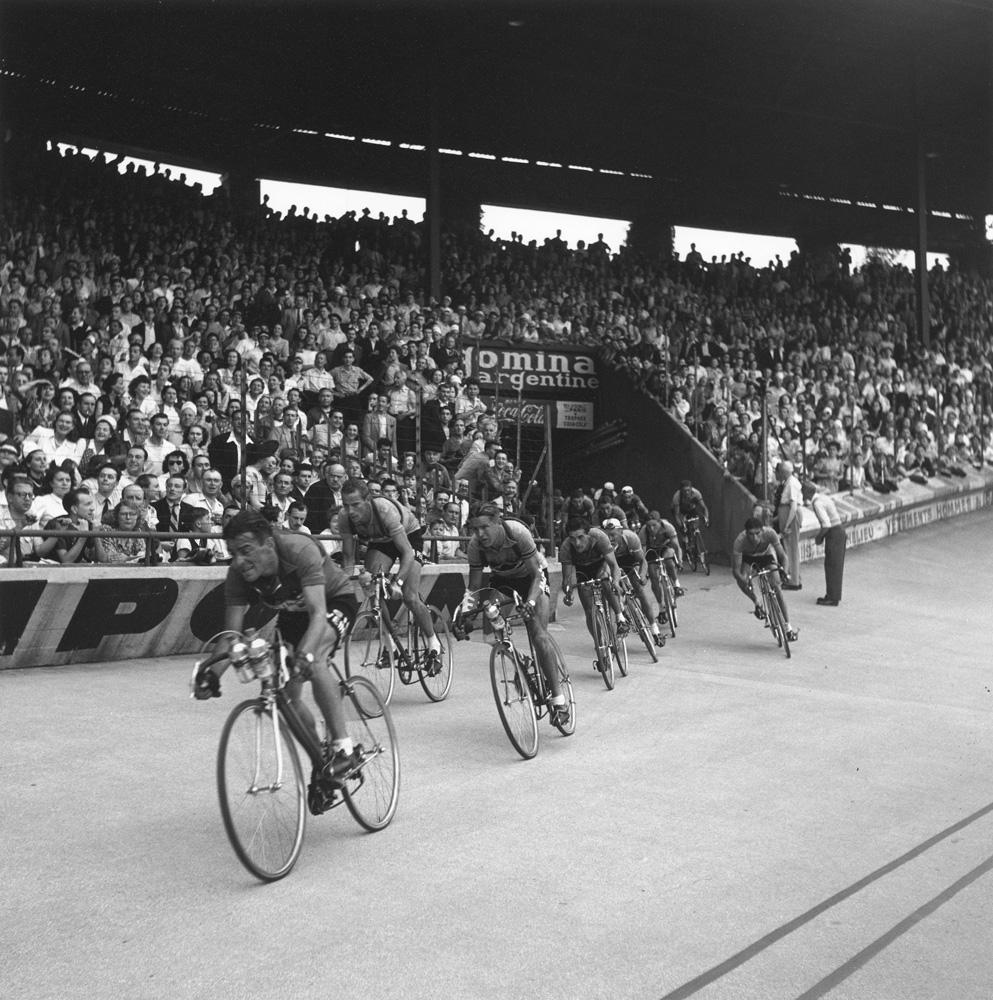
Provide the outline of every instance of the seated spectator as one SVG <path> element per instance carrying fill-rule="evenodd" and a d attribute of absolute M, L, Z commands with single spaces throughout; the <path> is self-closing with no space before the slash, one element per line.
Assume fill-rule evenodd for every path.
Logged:
<path fill-rule="evenodd" d="M 88 491 L 78 488 L 70 490 L 63 500 L 65 515 L 60 517 L 53 517 L 49 523 L 51 529 L 65 530 L 65 534 L 59 536 L 54 547 L 54 557 L 63 565 L 86 564 L 94 562 L 94 548 L 93 539 L 80 534 L 96 530 L 93 518 L 94 514 L 93 498 Z"/>
<path fill-rule="evenodd" d="M 74 486 L 73 474 L 68 470 L 62 467 L 52 465 L 46 477 L 46 493 L 35 497 L 29 512 L 35 518 L 38 528 L 45 529 L 52 518 L 66 516 L 66 509 L 63 502 Z"/>
<path fill-rule="evenodd" d="M 186 537 L 176 540 L 174 562 L 188 562 L 198 565 L 208 565 L 218 560 L 227 559 L 227 551 L 225 543 L 218 534 L 218 538 L 200 539 Z M 216 534 L 210 510 L 204 507 L 190 507 L 189 522 L 183 525 L 184 530 L 205 534 Z"/>
<path fill-rule="evenodd" d="M 5 487 L 6 507 L 0 507 L 0 530 L 13 531 L 14 535 L 0 535 L 0 565 L 18 567 L 37 558 L 36 552 L 41 541 L 39 537 L 19 537 L 16 533 L 25 530 L 31 530 L 37 527 L 37 522 L 30 510 L 35 497 L 34 485 L 25 475 L 9 475 Z"/>
<path fill-rule="evenodd" d="M 94 541 L 94 548 L 97 562 L 109 564 L 136 564 L 144 562 L 147 548 L 145 539 L 137 534 L 139 527 L 140 510 L 135 504 L 120 502 L 113 510 L 109 525 L 104 525 L 104 530 L 133 533 L 128 536 L 113 537 L 109 536 L 97 537 Z"/>

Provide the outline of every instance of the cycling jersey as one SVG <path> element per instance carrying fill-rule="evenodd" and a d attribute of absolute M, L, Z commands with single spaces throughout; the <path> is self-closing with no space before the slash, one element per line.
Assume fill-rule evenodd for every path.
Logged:
<path fill-rule="evenodd" d="M 640 540 L 632 530 L 623 530 L 621 536 L 614 545 L 614 553 L 620 567 L 624 569 L 630 569 L 640 565 L 644 556 Z"/>
<path fill-rule="evenodd" d="M 650 519 L 641 529 L 640 539 L 645 549 L 661 553 L 668 549 L 673 548 L 678 536 L 675 527 L 668 521 L 664 519 Z"/>
<path fill-rule="evenodd" d="M 367 550 L 382 552 L 394 561 L 401 558 L 401 554 L 391 536 L 391 530 L 399 526 L 407 537 L 412 548 L 416 551 L 421 550 L 423 543 L 424 529 L 410 509 L 388 498 L 380 497 L 369 497 L 370 511 L 367 519 L 356 521 L 355 516 L 350 510 L 347 515 L 349 527 L 354 535 L 367 543 Z"/>
<path fill-rule="evenodd" d="M 313 537 L 290 532 L 273 534 L 278 560 L 277 574 L 248 584 L 233 564 L 228 568 L 224 593 L 226 606 L 238 606 L 262 604 L 283 614 L 307 612 L 302 590 L 307 586 L 323 585 L 328 605 L 346 596 L 354 600 L 353 587 L 348 577 L 333 560 L 327 558 L 320 544 Z"/>
<path fill-rule="evenodd" d="M 576 548 L 574 540 L 570 537 L 566 538 L 559 550 L 559 559 L 561 564 L 566 565 L 570 564 L 578 568 L 588 568 L 598 563 L 602 563 L 606 557 L 613 549 L 609 538 L 605 532 L 598 528 L 591 528 L 588 533 L 591 543 L 584 551 L 580 551 Z"/>
<path fill-rule="evenodd" d="M 489 567 L 493 576 L 518 579 L 532 576 L 531 570 L 527 563 L 530 558 L 537 555 L 537 547 L 531 532 L 522 522 L 515 520 L 503 520 L 505 540 L 498 548 L 484 548 L 475 535 L 469 542 L 467 552 L 470 569 Z"/>
<path fill-rule="evenodd" d="M 706 516 L 706 507 L 703 501 L 702 495 L 696 488 L 692 488 L 686 497 L 681 490 L 677 491 L 673 498 L 672 505 L 673 510 L 683 517 Z"/>
<path fill-rule="evenodd" d="M 743 563 L 777 565 L 776 549 L 779 539 L 775 530 L 769 527 L 764 527 L 761 531 L 758 542 L 754 542 L 750 540 L 746 531 L 742 531 L 736 538 L 733 545 L 733 552 L 741 556 Z"/>

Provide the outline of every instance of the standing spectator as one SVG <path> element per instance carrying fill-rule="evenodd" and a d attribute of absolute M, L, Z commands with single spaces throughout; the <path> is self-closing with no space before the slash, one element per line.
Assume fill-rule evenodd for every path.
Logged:
<path fill-rule="evenodd" d="M 782 585 L 784 590 L 798 590 L 802 588 L 800 573 L 799 544 L 800 516 L 802 505 L 802 492 L 800 482 L 794 472 L 793 464 L 787 460 L 777 464 L 775 472 L 779 486 L 776 492 L 776 523 L 787 557 L 789 582 Z"/>
<path fill-rule="evenodd" d="M 826 592 L 824 596 L 817 598 L 816 604 L 823 606 L 838 606 L 841 600 L 844 566 L 847 538 L 837 507 L 831 497 L 818 491 L 814 483 L 808 479 L 802 483 L 803 499 L 809 502 L 819 524 L 819 529 L 815 539 L 815 545 L 825 544 L 825 566 Z"/>

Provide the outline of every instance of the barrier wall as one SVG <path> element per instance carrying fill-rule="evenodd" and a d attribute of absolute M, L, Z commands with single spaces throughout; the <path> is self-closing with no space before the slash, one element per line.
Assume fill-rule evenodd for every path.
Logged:
<path fill-rule="evenodd" d="M 993 470 L 977 471 L 969 468 L 965 477 L 934 479 L 926 486 L 906 482 L 894 493 L 878 494 L 870 490 L 836 494 L 832 497 L 843 520 L 849 547 L 871 544 L 892 536 L 977 510 L 993 506 Z M 801 563 L 824 557 L 824 547 L 815 545 L 814 539 L 819 527 L 815 516 L 809 508 L 803 508 L 800 541 Z"/>
<path fill-rule="evenodd" d="M 223 586 L 227 567 L 137 567 L 125 572 L 116 567 L 45 567 L 0 571 L 0 669 L 133 659 L 199 652 L 203 642 L 224 628 Z M 451 614 L 465 595 L 468 569 L 466 565 L 446 564 L 423 567 L 421 593 L 424 600 Z M 557 565 L 550 566 L 553 608 L 560 588 L 561 573 Z M 260 627 L 273 617 L 272 612 L 250 624 Z"/>
<path fill-rule="evenodd" d="M 706 547 L 715 560 L 727 564 L 734 539 L 751 512 L 754 501 L 749 491 L 727 473 L 715 457 L 656 401 L 635 388 L 626 373 L 604 369 L 601 373 L 601 412 L 603 421 L 623 420 L 627 426 L 627 437 L 620 447 L 584 459 L 581 470 L 570 468 L 563 476 L 563 483 L 599 486 L 605 481 L 612 481 L 618 489 L 631 484 L 650 509 L 657 507 L 665 518 L 671 517 L 671 499 L 682 479 L 690 479 L 703 495 L 711 515 L 711 527 L 703 531 Z"/>

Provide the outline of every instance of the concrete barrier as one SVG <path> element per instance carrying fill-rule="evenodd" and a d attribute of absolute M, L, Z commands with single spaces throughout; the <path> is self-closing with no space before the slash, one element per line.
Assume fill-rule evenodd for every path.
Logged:
<path fill-rule="evenodd" d="M 0 571 L 0 669 L 59 665 L 68 663 L 117 661 L 198 652 L 205 641 L 224 627 L 223 583 L 228 567 L 164 566 L 127 569 L 112 566 L 40 567 Z M 422 574 L 421 598 L 450 615 L 464 597 L 468 572 L 466 564 L 425 565 Z M 553 608 L 560 588 L 561 573 L 557 563 L 551 567 Z M 274 616 L 271 612 L 252 623 L 261 627 Z"/>
<path fill-rule="evenodd" d="M 892 536 L 988 507 L 993 506 L 993 470 L 968 469 L 965 477 L 935 478 L 925 486 L 906 481 L 894 493 L 882 494 L 869 490 L 838 493 L 832 497 L 842 518 L 850 548 L 875 543 Z M 800 542 L 801 563 L 824 557 L 824 547 L 815 545 L 814 538 L 820 526 L 811 509 L 804 507 L 802 515 Z"/>

